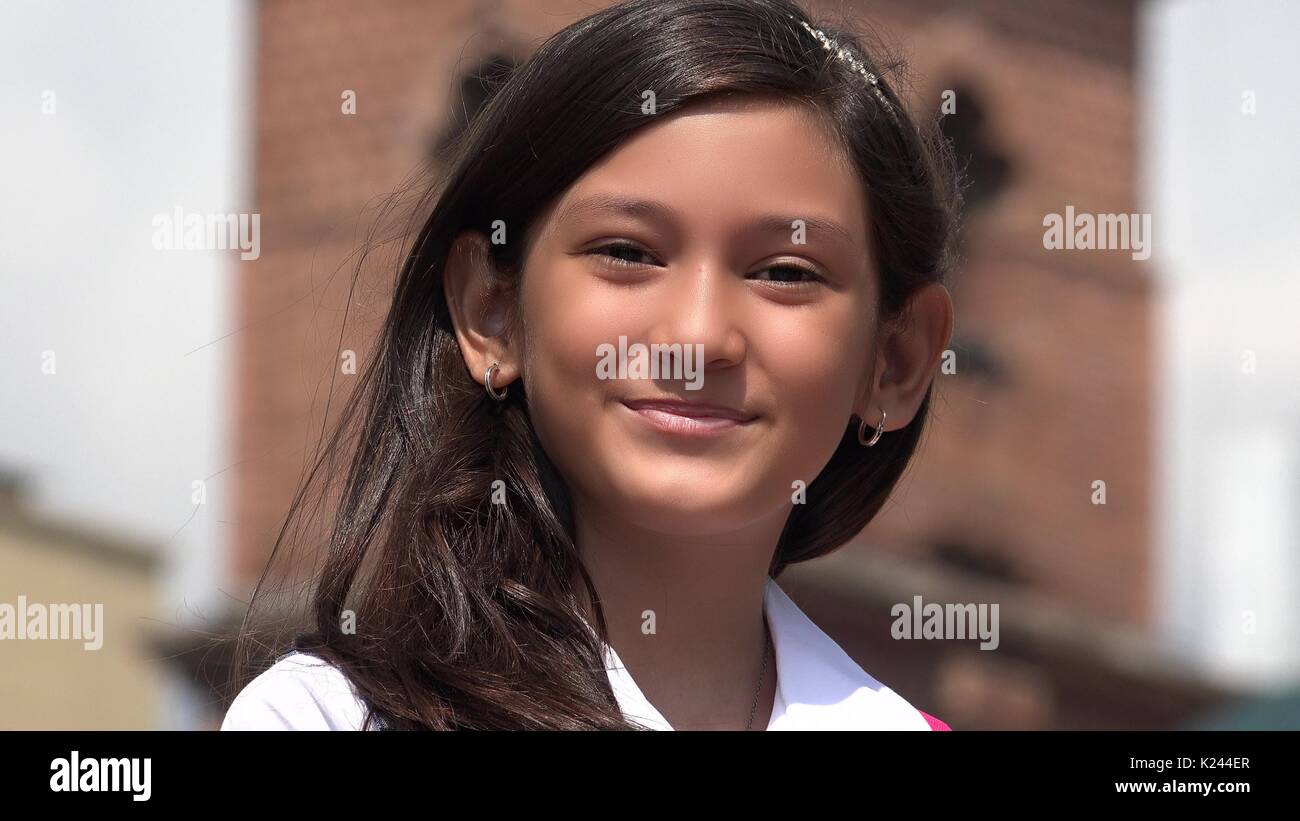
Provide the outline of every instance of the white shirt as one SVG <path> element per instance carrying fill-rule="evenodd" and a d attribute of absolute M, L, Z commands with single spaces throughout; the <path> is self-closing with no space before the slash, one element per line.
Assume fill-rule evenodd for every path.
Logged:
<path fill-rule="evenodd" d="M 764 609 L 773 643 L 776 661 L 776 693 L 767 730 L 931 730 L 924 716 L 896 693 L 869 675 L 797 607 L 770 576 L 765 586 Z M 344 674 L 326 660 L 293 651 L 250 682 L 237 696 L 224 718 L 221 730 L 272 729 L 335 730 L 361 728 L 366 707 Z M 673 729 L 641 691 L 611 645 L 605 645 L 606 668 L 613 692 L 625 716 L 650 729 Z"/>

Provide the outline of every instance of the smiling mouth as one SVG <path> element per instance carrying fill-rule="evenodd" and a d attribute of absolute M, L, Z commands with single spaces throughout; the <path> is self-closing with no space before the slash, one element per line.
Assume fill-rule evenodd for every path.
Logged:
<path fill-rule="evenodd" d="M 668 434 L 691 437 L 709 437 L 744 427 L 759 417 L 728 407 L 703 403 L 668 400 L 622 400 L 621 404 L 652 428 Z"/>

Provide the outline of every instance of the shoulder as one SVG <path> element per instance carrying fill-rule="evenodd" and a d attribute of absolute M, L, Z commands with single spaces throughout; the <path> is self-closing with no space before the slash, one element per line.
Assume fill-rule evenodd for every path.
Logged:
<path fill-rule="evenodd" d="M 946 723 L 916 707 L 895 690 L 884 684 L 850 660 L 856 668 L 862 680 L 850 701 L 858 711 L 869 711 L 870 721 L 874 724 L 892 729 L 931 731 L 947 731 L 951 729 Z"/>
<path fill-rule="evenodd" d="M 241 690 L 232 703 L 221 725 L 221 730 L 360 730 L 366 714 L 365 705 L 344 673 L 328 661 L 312 655 L 296 651 L 285 655 Z"/>
<path fill-rule="evenodd" d="M 799 608 L 774 580 L 769 579 L 765 601 L 776 652 L 778 688 L 776 714 L 769 729 L 910 730 L 928 731 L 938 729 L 929 717 L 888 686 L 869 674 Z"/>
<path fill-rule="evenodd" d="M 951 731 L 951 727 L 941 720 L 922 711 L 919 711 L 932 730 L 937 731 Z"/>
<path fill-rule="evenodd" d="M 918 730 L 925 731 L 950 729 L 947 725 L 916 707 L 900 694 L 858 666 L 857 673 L 861 679 L 850 695 L 839 704 L 837 718 L 846 728 L 863 729 Z"/>

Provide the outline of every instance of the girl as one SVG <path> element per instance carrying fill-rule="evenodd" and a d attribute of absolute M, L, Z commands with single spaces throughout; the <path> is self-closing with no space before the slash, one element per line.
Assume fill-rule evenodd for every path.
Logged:
<path fill-rule="evenodd" d="M 866 673 L 800 611 L 774 580 L 787 566 L 828 554 L 857 535 L 879 510 L 912 457 L 929 412 L 931 384 L 954 321 L 945 278 L 959 195 L 949 156 L 931 117 L 918 127 L 859 42 L 843 31 L 816 25 L 787 0 L 631 0 L 582 19 L 551 37 L 493 95 L 458 145 L 430 212 L 403 261 L 380 340 L 307 487 L 348 447 L 352 455 L 313 598 L 311 628 L 236 697 L 222 728 L 947 729 Z M 304 486 L 289 515 L 303 510 Z"/>

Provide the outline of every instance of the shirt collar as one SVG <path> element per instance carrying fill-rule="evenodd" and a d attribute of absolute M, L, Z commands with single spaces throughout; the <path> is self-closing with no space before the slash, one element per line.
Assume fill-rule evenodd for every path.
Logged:
<path fill-rule="evenodd" d="M 765 583 L 764 610 L 775 651 L 777 679 L 775 698 L 767 730 L 931 729 L 921 713 L 887 687 L 868 674 L 841 649 L 838 644 L 806 616 L 770 576 Z M 650 729 L 673 730 L 665 718 L 646 698 L 612 646 L 605 644 L 606 669 L 615 696 L 625 716 Z"/>

